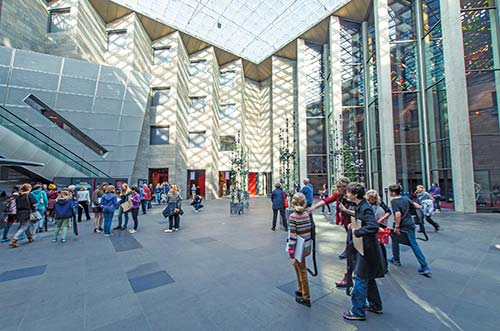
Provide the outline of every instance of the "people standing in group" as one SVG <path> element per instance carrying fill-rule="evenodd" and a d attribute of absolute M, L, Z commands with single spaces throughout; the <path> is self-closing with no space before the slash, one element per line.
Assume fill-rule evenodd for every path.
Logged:
<path fill-rule="evenodd" d="M 58 197 L 59 193 L 55 184 L 52 183 L 48 185 L 47 198 L 48 196 L 48 206 L 46 214 L 46 220 L 45 225 L 47 225 L 47 222 L 53 222 L 55 213 L 54 206 L 57 197 Z"/>
<path fill-rule="evenodd" d="M 441 190 L 439 184 L 436 182 L 433 182 L 429 191 L 434 201 L 434 207 L 437 211 L 441 211 Z"/>
<path fill-rule="evenodd" d="M 100 233 L 103 229 L 103 208 L 101 202 L 101 198 L 104 194 L 108 184 L 104 182 L 99 184 L 92 194 L 92 210 L 94 213 L 93 228 L 95 233 Z"/>
<path fill-rule="evenodd" d="M 118 212 L 118 224 L 112 230 L 123 230 L 127 229 L 129 218 L 129 214 L 131 211 L 132 203 L 132 199 L 134 194 L 127 184 L 123 183 L 121 186 L 120 197 Z M 124 217 L 124 223 L 122 222 Z"/>
<path fill-rule="evenodd" d="M 323 184 L 321 195 L 320 194 L 320 199 L 325 199 L 329 196 L 329 192 L 328 188 L 326 184 Z M 331 213 L 331 211 L 330 204 L 324 204 L 322 207 L 322 213 L 326 212 L 325 211 L 325 206 L 327 207 L 328 211 L 328 215 L 332 214 Z"/>
<path fill-rule="evenodd" d="M 85 212 L 86 220 L 87 221 L 91 220 L 90 219 L 89 206 L 91 201 L 90 194 L 86 186 L 82 185 L 80 188 L 80 190 L 76 192 L 76 196 L 78 205 L 78 222 L 82 222 L 82 213 Z"/>
<path fill-rule="evenodd" d="M 397 184 L 393 184 L 389 186 L 389 193 L 392 198 L 391 203 L 391 208 L 394 215 L 394 232 L 395 236 L 392 237 L 392 251 L 393 257 L 387 261 L 397 266 L 401 265 L 398 236 L 407 236 L 408 241 L 413 252 L 420 266 L 418 269 L 418 273 L 426 276 L 430 276 L 430 269 L 426 261 L 425 257 L 416 240 L 415 229 L 415 225 L 410 213 L 410 205 L 412 202 L 407 198 L 401 196 L 401 186 Z"/>
<path fill-rule="evenodd" d="M 61 242 L 65 244 L 68 229 L 71 225 L 72 217 L 73 219 L 74 209 L 73 207 L 74 203 L 73 198 L 71 194 L 68 190 L 62 190 L 55 202 L 55 228 L 54 237 L 51 242 L 57 242 L 59 234 L 62 228 L 62 237 Z"/>
<path fill-rule="evenodd" d="M 335 215 L 335 224 L 344 226 L 346 233 L 346 243 L 343 251 L 338 257 L 342 259 L 347 259 L 347 270 L 342 280 L 335 282 L 336 286 L 340 288 L 349 288 L 353 286 L 353 282 L 352 275 L 354 267 L 354 253 L 352 245 L 351 237 L 348 232 L 348 226 L 351 221 L 351 215 L 348 211 L 354 207 L 352 203 L 346 199 L 346 189 L 350 181 L 347 177 L 341 177 L 336 182 L 336 192 L 327 198 L 321 200 L 310 208 L 310 210 L 314 210 L 326 204 L 336 202 Z"/>
<path fill-rule="evenodd" d="M 159 205 L 161 204 L 161 200 L 162 188 L 160 184 L 161 183 L 158 183 L 155 188 L 155 196 L 156 204 Z"/>
<path fill-rule="evenodd" d="M 16 208 L 16 200 L 19 195 L 18 191 L 19 187 L 15 186 L 11 194 L 5 202 L 6 205 L 4 221 L 6 223 L 3 230 L 3 234 L 1 242 L 4 243 L 9 241 L 8 236 L 9 230 L 16 220 L 17 209 Z"/>
<path fill-rule="evenodd" d="M 128 232 L 132 234 L 137 232 L 138 226 L 138 217 L 140 202 L 141 204 L 139 190 L 138 188 L 134 186 L 131 190 L 132 192 L 132 202 L 131 215 L 134 222 L 134 226 L 132 230 L 131 228 Z"/>
<path fill-rule="evenodd" d="M 178 185 L 171 185 L 169 193 L 167 195 L 167 202 L 166 200 L 167 205 L 164 211 L 164 216 L 168 217 L 169 223 L 169 228 L 163 231 L 169 233 L 174 231 L 178 231 L 180 226 L 180 218 L 182 210 L 182 198 L 177 186 Z"/>
<path fill-rule="evenodd" d="M 388 224 L 388 220 L 391 214 L 392 214 L 390 208 L 381 200 L 380 196 L 376 190 L 368 190 L 366 194 L 365 198 L 372 208 L 374 212 L 375 218 L 381 229 L 386 229 Z M 388 270 L 387 253 L 384 243 L 379 241 L 380 246 L 383 254 L 383 260 L 386 272 Z"/>
<path fill-rule="evenodd" d="M 146 210 L 147 204 L 146 195 L 145 184 L 141 183 L 139 186 L 141 205 L 142 210 L 143 214 L 146 214 Z"/>
<path fill-rule="evenodd" d="M 289 217 L 288 253 L 290 258 L 293 259 L 292 264 L 296 273 L 298 285 L 298 289 L 295 293 L 297 303 L 310 307 L 311 307 L 310 294 L 307 274 L 306 261 L 306 257 L 310 255 L 311 251 L 311 245 L 312 223 L 309 215 L 306 209 L 307 204 L 306 197 L 301 193 L 295 193 L 291 203 L 293 212 Z M 298 248 L 296 244 L 300 241 L 302 247 Z M 301 249 L 303 254 L 296 256 L 297 250 L 299 253 Z"/>
<path fill-rule="evenodd" d="M 424 185 L 418 185 L 415 193 L 417 194 L 417 204 L 414 204 L 417 209 L 417 216 L 420 220 L 419 224 L 420 228 L 419 232 L 423 232 L 424 224 L 424 219 L 434 227 L 435 231 L 439 231 L 440 227 L 439 224 L 434 221 L 431 217 L 434 213 L 434 204 L 432 196 L 426 191 Z"/>
<path fill-rule="evenodd" d="M 104 236 L 111 236 L 111 228 L 113 216 L 116 209 L 119 205 L 119 201 L 116 195 L 115 188 L 113 185 L 108 185 L 106 189 L 106 193 L 101 197 L 101 203 L 103 207 L 104 223 Z"/>
<path fill-rule="evenodd" d="M 278 212 L 279 212 L 282 226 L 284 227 L 285 231 L 288 230 L 288 226 L 286 218 L 285 208 L 285 204 L 286 194 L 282 189 L 280 183 L 275 183 L 275 189 L 272 191 L 271 196 L 273 214 L 272 225 L 271 231 L 275 231 Z"/>
<path fill-rule="evenodd" d="M 37 205 L 35 209 L 39 212 L 42 217 L 37 223 L 38 228 L 38 232 L 43 232 L 44 228 L 44 216 L 46 212 L 48 204 L 48 198 L 46 193 L 43 189 L 43 187 L 41 183 L 36 183 L 38 184 L 35 184 L 31 193 L 34 197 L 36 200 Z"/>
<path fill-rule="evenodd" d="M 383 311 L 382 302 L 375 279 L 384 277 L 385 271 L 382 259 L 382 252 L 377 237 L 379 225 L 376 221 L 373 210 L 369 203 L 364 199 L 365 194 L 365 190 L 364 186 L 358 183 L 350 183 L 346 189 L 346 197 L 354 206 L 355 219 L 361 222 L 361 227 L 356 229 L 352 229 L 352 223 L 349 224 L 348 229 L 352 234 L 353 238 L 362 238 L 362 249 L 356 251 L 356 257 L 354 287 L 351 296 L 352 309 L 344 311 L 342 315 L 345 319 L 352 320 L 366 320 L 366 310 L 381 315 Z"/>
<path fill-rule="evenodd" d="M 9 245 L 12 247 L 19 247 L 18 240 L 21 235 L 26 234 L 29 243 L 34 241 L 33 235 L 31 231 L 32 225 L 30 218 L 31 213 L 36 211 L 37 201 L 34 196 L 30 192 L 32 188 L 31 185 L 26 183 L 21 186 L 19 190 L 19 195 L 16 199 L 16 220 L 20 223 L 20 227 L 14 236 Z"/>

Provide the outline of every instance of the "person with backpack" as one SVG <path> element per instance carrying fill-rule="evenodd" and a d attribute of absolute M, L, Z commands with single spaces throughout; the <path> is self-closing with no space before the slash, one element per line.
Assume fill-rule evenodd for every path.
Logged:
<path fill-rule="evenodd" d="M 36 209 L 42 216 L 38 223 L 38 232 L 43 232 L 44 228 L 44 216 L 46 212 L 48 204 L 48 198 L 46 193 L 43 189 L 42 183 L 38 183 L 33 187 L 33 191 L 30 193 L 33 195 L 37 202 Z"/>
<path fill-rule="evenodd" d="M 36 211 L 37 202 L 34 196 L 30 192 L 32 188 L 31 184 L 25 183 L 20 187 L 19 191 L 19 195 L 16 199 L 16 220 L 20 223 L 20 227 L 16 233 L 13 237 L 9 245 L 14 248 L 19 247 L 17 242 L 21 235 L 25 234 L 28 239 L 28 243 L 32 243 L 34 240 L 33 235 L 31 231 L 32 225 L 31 214 Z"/>
<path fill-rule="evenodd" d="M 391 205 L 395 220 L 393 233 L 392 251 L 393 257 L 387 261 L 397 266 L 401 266 L 399 245 L 401 240 L 407 241 L 415 256 L 420 266 L 417 271 L 420 274 L 429 277 L 430 275 L 430 270 L 425 257 L 416 240 L 415 229 L 415 225 L 413 219 L 410 214 L 410 205 L 412 202 L 407 198 L 401 196 L 402 187 L 398 184 L 393 184 L 389 186 L 389 193 L 392 198 Z"/>
<path fill-rule="evenodd" d="M 55 223 L 56 221 L 54 236 L 52 240 L 53 243 L 56 243 L 58 239 L 58 236 L 62 228 L 62 236 L 61 243 L 66 243 L 66 238 L 67 232 L 69 227 L 71 227 L 72 220 L 74 213 L 74 203 L 73 198 L 71 194 L 68 190 L 63 190 L 56 199 L 54 207 L 55 211 Z"/>
<path fill-rule="evenodd" d="M 276 224 L 278 212 L 280 213 L 281 223 L 286 232 L 288 228 L 285 211 L 285 204 L 286 196 L 285 192 L 281 188 L 281 184 L 276 182 L 274 191 L 272 191 L 271 196 L 273 215 L 272 226 L 271 231 L 275 231 Z"/>
<path fill-rule="evenodd" d="M 342 314 L 343 318 L 350 320 L 366 320 L 366 310 L 381 315 L 383 311 L 381 298 L 377 286 L 376 279 L 384 277 L 385 271 L 381 249 L 377 237 L 379 226 L 375 218 L 375 215 L 371 206 L 365 199 L 365 187 L 359 183 L 353 182 L 348 185 L 346 189 L 346 197 L 350 202 L 354 204 L 354 216 L 359 226 L 355 227 L 350 223 L 348 227 L 349 232 L 352 234 L 356 255 L 354 286 L 351 296 L 351 300 L 352 308 Z M 362 245 L 356 246 L 356 240 L 362 240 Z"/>
<path fill-rule="evenodd" d="M 0 242 L 4 243 L 9 241 L 8 236 L 9 231 L 11 227 L 16 221 L 16 212 L 17 214 L 16 205 L 16 200 L 19 195 L 17 185 L 13 190 L 11 194 L 5 202 L 4 201 L 5 207 L 5 216 L 4 218 L 5 226 L 3 230 L 3 234 L 2 238 Z"/>
<path fill-rule="evenodd" d="M 111 228 L 113 216 L 116 209 L 119 205 L 119 201 L 116 195 L 115 187 L 112 185 L 108 185 L 106 189 L 106 193 L 101 197 L 101 203 L 103 207 L 104 221 L 104 236 L 111 236 Z"/>
<path fill-rule="evenodd" d="M 292 264 L 296 273 L 298 285 L 298 289 L 295 293 L 296 297 L 296 302 L 305 306 L 311 307 L 310 294 L 308 280 L 307 276 L 306 257 L 310 255 L 311 251 L 312 227 L 312 223 L 309 215 L 306 209 L 307 203 L 305 195 L 301 193 L 295 193 L 292 199 L 292 206 L 293 212 L 289 217 L 289 227 L 288 250 L 289 257 L 293 260 Z"/>
<path fill-rule="evenodd" d="M 170 233 L 174 231 L 178 231 L 180 224 L 180 217 L 182 213 L 182 198 L 178 190 L 177 185 L 171 185 L 169 192 L 167 195 L 167 205 L 163 212 L 163 216 L 167 218 L 168 216 L 169 224 L 169 228 L 164 230 L 165 233 Z"/>

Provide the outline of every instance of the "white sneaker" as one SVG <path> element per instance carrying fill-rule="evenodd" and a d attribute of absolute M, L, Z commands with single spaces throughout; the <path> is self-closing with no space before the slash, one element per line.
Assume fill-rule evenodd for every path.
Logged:
<path fill-rule="evenodd" d="M 171 233 L 174 231 L 170 229 L 167 229 L 163 231 L 166 233 Z"/>
<path fill-rule="evenodd" d="M 130 229 L 129 232 L 131 234 L 133 234 L 137 232 L 136 230 L 132 229 Z"/>
<path fill-rule="evenodd" d="M 172 229 L 175 231 L 176 231 L 180 230 L 177 228 Z"/>

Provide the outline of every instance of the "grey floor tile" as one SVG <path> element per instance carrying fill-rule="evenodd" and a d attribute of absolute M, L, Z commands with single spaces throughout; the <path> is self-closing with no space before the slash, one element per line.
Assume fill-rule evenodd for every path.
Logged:
<path fill-rule="evenodd" d="M 152 330 L 146 317 L 144 314 L 140 314 L 131 317 L 116 321 L 106 325 L 92 329 L 92 331 L 138 331 L 136 330 L 147 331 Z"/>
<path fill-rule="evenodd" d="M 309 286 L 310 290 L 311 302 L 313 303 L 330 294 L 333 292 L 332 290 L 317 284 L 309 279 Z M 279 289 L 291 296 L 295 299 L 295 292 L 298 287 L 297 281 L 292 281 L 285 284 L 278 286 L 278 290 Z"/>
<path fill-rule="evenodd" d="M 4 282 L 12 280 L 24 278 L 37 276 L 42 275 L 46 270 L 47 266 L 45 263 L 44 265 L 40 265 L 36 266 L 13 270 L 3 272 L 0 276 L 0 282 Z"/>
<path fill-rule="evenodd" d="M 147 275 L 156 272 L 161 271 L 161 269 L 160 265 L 156 262 L 151 262 L 147 263 L 141 264 L 130 270 L 126 272 L 128 279 L 131 279 Z"/>
<path fill-rule="evenodd" d="M 159 271 L 153 273 L 138 277 L 129 279 L 130 284 L 134 292 L 136 293 L 152 289 L 169 284 L 175 282 L 173 278 L 165 271 Z"/>
<path fill-rule="evenodd" d="M 122 252 L 130 250 L 142 248 L 143 246 L 130 234 L 126 231 L 115 231 L 111 237 L 111 241 L 114 247 L 116 252 Z"/>
<path fill-rule="evenodd" d="M 190 241 L 196 244 L 203 244 L 216 241 L 216 239 L 211 237 L 203 237 L 199 238 L 195 238 Z"/>

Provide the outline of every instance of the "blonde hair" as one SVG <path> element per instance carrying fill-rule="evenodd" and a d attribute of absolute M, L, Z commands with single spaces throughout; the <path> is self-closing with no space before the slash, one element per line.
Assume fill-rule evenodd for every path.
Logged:
<path fill-rule="evenodd" d="M 131 190 L 127 183 L 124 183 L 121 185 L 122 189 L 121 194 L 125 195 L 126 194 L 130 192 Z"/>
<path fill-rule="evenodd" d="M 62 200 L 69 199 L 71 196 L 70 192 L 66 190 L 62 190 L 60 194 L 57 196 L 56 200 Z"/>
<path fill-rule="evenodd" d="M 106 189 L 106 193 L 115 193 L 116 191 L 115 192 L 115 187 L 112 185 L 108 185 Z"/>
<path fill-rule="evenodd" d="M 305 195 L 304 194 L 299 192 L 299 193 L 294 194 L 291 204 L 294 211 L 298 213 L 303 213 L 307 204 L 306 201 Z"/>
<path fill-rule="evenodd" d="M 417 185 L 417 189 L 421 188 L 423 191 L 426 191 L 425 187 L 422 185 Z"/>
<path fill-rule="evenodd" d="M 173 194 L 177 194 L 179 191 L 178 187 L 176 187 L 178 186 L 174 184 L 172 185 L 171 186 L 171 190 Z"/>
<path fill-rule="evenodd" d="M 346 177 L 340 177 L 336 182 L 336 187 L 340 194 L 345 194 L 346 189 L 348 184 L 350 184 L 350 179 Z"/>
<path fill-rule="evenodd" d="M 24 184 L 23 183 L 19 190 L 19 193 L 22 194 L 28 192 L 30 192 L 32 188 L 31 184 L 27 183 Z"/>
<path fill-rule="evenodd" d="M 365 199 L 369 200 L 370 198 L 374 198 L 376 199 L 376 203 L 378 206 L 381 202 L 380 196 L 379 195 L 377 191 L 372 189 L 373 190 L 368 190 L 365 195 Z"/>

